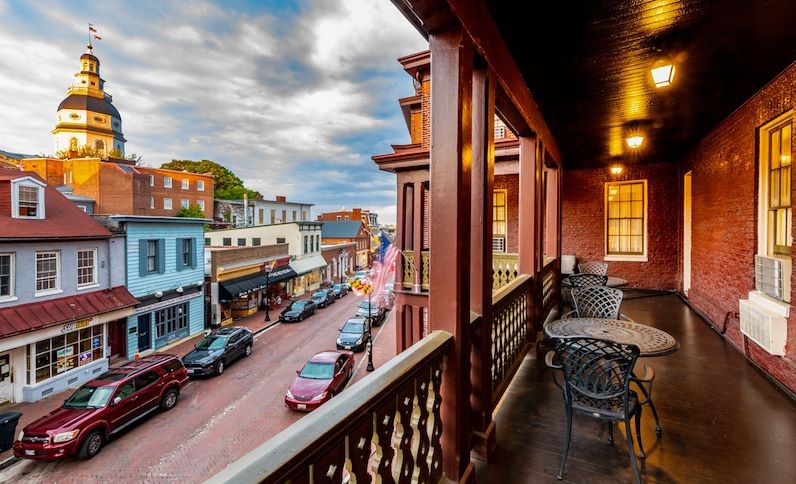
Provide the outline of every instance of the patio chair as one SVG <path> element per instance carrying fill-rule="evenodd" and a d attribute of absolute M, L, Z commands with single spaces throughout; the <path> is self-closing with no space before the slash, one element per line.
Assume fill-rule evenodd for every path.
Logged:
<path fill-rule="evenodd" d="M 569 338 L 552 338 L 554 350 L 546 355 L 545 359 L 547 366 L 563 372 L 564 378 L 563 391 L 567 423 L 565 446 L 557 479 L 562 480 L 571 440 L 572 416 L 574 412 L 608 422 L 611 430 L 613 422 L 624 421 L 631 463 L 635 481 L 640 484 L 640 477 L 636 461 L 630 423 L 631 418 L 635 417 L 635 429 L 641 456 L 645 456 L 640 433 L 640 422 L 642 410 L 637 394 L 628 387 L 632 378 L 632 371 L 640 352 L 637 346 L 617 343 L 605 340 L 577 336 Z"/>
<path fill-rule="evenodd" d="M 596 261 L 587 261 L 585 262 L 578 263 L 578 269 L 579 273 L 586 274 L 607 275 L 608 265 L 606 262 Z"/>
<path fill-rule="evenodd" d="M 572 274 L 566 277 L 569 283 L 569 287 L 562 287 L 562 297 L 565 303 L 572 304 L 571 290 L 572 288 L 592 286 L 606 286 L 608 279 L 607 275 L 586 274 L 583 273 L 579 274 Z"/>
<path fill-rule="evenodd" d="M 588 318 L 621 319 L 633 322 L 633 320 L 625 315 L 620 313 L 620 308 L 623 297 L 623 291 L 603 286 L 574 287 L 571 292 L 573 310 L 563 315 L 561 319 L 573 317 Z"/>

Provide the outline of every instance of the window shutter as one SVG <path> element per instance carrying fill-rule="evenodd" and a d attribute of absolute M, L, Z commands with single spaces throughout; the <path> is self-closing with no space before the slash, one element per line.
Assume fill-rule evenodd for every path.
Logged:
<path fill-rule="evenodd" d="M 185 267 L 183 263 L 182 253 L 183 239 L 178 237 L 175 242 L 176 264 L 176 270 L 179 271 Z"/>
<path fill-rule="evenodd" d="M 190 252 L 191 268 L 195 268 L 197 267 L 196 246 L 196 239 L 191 237 L 190 242 Z"/>
<path fill-rule="evenodd" d="M 139 242 L 139 276 L 143 277 L 147 275 L 147 247 L 148 241 L 142 238 Z"/>
<path fill-rule="evenodd" d="M 157 269 L 159 273 L 165 273 L 165 239 L 158 239 L 157 244 L 158 251 L 157 258 Z"/>

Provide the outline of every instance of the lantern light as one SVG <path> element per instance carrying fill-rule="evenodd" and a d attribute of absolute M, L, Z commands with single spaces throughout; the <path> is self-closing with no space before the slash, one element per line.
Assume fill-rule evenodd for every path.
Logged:
<path fill-rule="evenodd" d="M 644 138 L 644 137 L 638 134 L 626 138 L 626 142 L 629 148 L 633 149 L 637 149 L 638 148 L 642 145 Z"/>
<path fill-rule="evenodd" d="M 622 173 L 623 169 L 622 165 L 617 165 L 610 166 L 610 171 L 612 175 L 619 175 Z M 613 192 L 612 195 L 614 194 Z"/>
<path fill-rule="evenodd" d="M 667 63 L 661 65 L 657 65 L 651 69 L 651 74 L 656 88 L 668 86 L 672 84 L 675 73 L 675 66 L 671 63 L 667 61 L 663 61 Z"/>

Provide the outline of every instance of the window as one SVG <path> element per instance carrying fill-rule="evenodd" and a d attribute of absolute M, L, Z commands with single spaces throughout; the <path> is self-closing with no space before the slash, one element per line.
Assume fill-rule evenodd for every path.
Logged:
<path fill-rule="evenodd" d="M 155 185 L 155 176 L 153 175 L 149 175 L 149 179 L 150 181 L 149 183 L 150 187 L 154 187 Z"/>
<path fill-rule="evenodd" d="M 316 251 L 319 251 L 320 249 L 320 235 L 317 235 L 315 236 L 316 240 Z"/>
<path fill-rule="evenodd" d="M 278 244 L 282 244 L 286 243 L 286 239 L 282 237 L 277 237 L 276 239 L 276 243 Z"/>
<path fill-rule="evenodd" d="M 7 253 L 5 254 L 0 254 L 0 300 L 4 298 L 10 298 L 14 296 L 14 253 Z"/>
<path fill-rule="evenodd" d="M 261 238 L 252 238 L 252 246 L 260 246 L 261 244 Z"/>
<path fill-rule="evenodd" d="M 188 179 L 182 179 L 182 181 L 181 188 L 184 190 L 188 190 L 190 187 L 190 180 Z"/>
<path fill-rule="evenodd" d="M 287 212 L 286 210 L 282 210 L 282 218 L 281 222 L 284 223 L 287 221 Z"/>
<path fill-rule="evenodd" d="M 493 252 L 506 252 L 507 223 L 507 190 L 503 189 L 498 189 L 493 191 Z"/>
<path fill-rule="evenodd" d="M 95 143 L 95 149 L 100 155 L 104 156 L 105 154 L 105 145 L 103 141 L 101 140 L 96 140 Z"/>
<path fill-rule="evenodd" d="M 18 193 L 17 216 L 20 217 L 37 217 L 38 212 L 40 187 L 26 186 L 18 186 Z"/>
<path fill-rule="evenodd" d="M 293 222 L 297 221 L 297 211 L 293 210 L 292 213 L 292 220 Z"/>
<path fill-rule="evenodd" d="M 271 222 L 269 223 L 274 224 L 275 222 L 275 209 L 271 209 L 270 212 L 270 218 Z"/>
<path fill-rule="evenodd" d="M 150 197 L 150 209 L 154 209 L 155 207 L 155 197 Z"/>
<path fill-rule="evenodd" d="M 156 338 L 161 344 L 166 341 L 173 340 L 183 335 L 188 335 L 188 303 L 184 303 L 158 310 L 154 314 L 155 318 Z"/>
<path fill-rule="evenodd" d="M 344 218 L 345 221 L 349 221 L 350 219 L 348 215 L 347 214 Z"/>
<path fill-rule="evenodd" d="M 308 236 L 305 235 L 303 238 L 303 253 L 308 253 Z"/>
<path fill-rule="evenodd" d="M 765 158 L 764 162 L 768 172 L 767 180 L 768 182 L 766 199 L 768 203 L 767 211 L 768 225 L 768 246 L 772 255 L 790 255 L 792 246 L 791 165 L 792 159 L 791 152 L 792 122 L 788 119 L 784 122 L 763 130 L 764 138 L 760 141 L 766 144 L 762 154 Z"/>
<path fill-rule="evenodd" d="M 211 238 L 205 238 L 204 240 L 205 246 L 209 246 L 212 245 L 211 242 Z"/>
<path fill-rule="evenodd" d="M 224 238 L 223 239 L 223 246 L 231 246 L 231 238 L 226 237 Z"/>
<path fill-rule="evenodd" d="M 240 246 L 246 246 L 246 239 L 244 238 L 238 238 L 237 241 L 237 245 Z"/>
<path fill-rule="evenodd" d="M 97 276 L 96 272 L 97 260 L 97 249 L 81 249 L 77 251 L 77 287 L 83 287 L 97 285 Z"/>
<path fill-rule="evenodd" d="M 646 203 L 646 180 L 606 184 L 606 256 L 644 256 L 646 252 Z"/>
<path fill-rule="evenodd" d="M 155 272 L 157 269 L 157 241 L 155 240 L 146 241 L 146 250 L 147 272 Z"/>
<path fill-rule="evenodd" d="M 172 178 L 168 176 L 165 176 L 163 180 L 164 185 L 163 183 L 164 188 L 172 188 Z"/>
<path fill-rule="evenodd" d="M 259 210 L 258 208 L 258 224 L 262 225 L 265 224 L 264 215 L 264 209 L 260 208 Z"/>
<path fill-rule="evenodd" d="M 36 252 L 36 293 L 44 293 L 60 290 L 59 271 L 59 252 L 55 251 L 47 252 Z"/>
<path fill-rule="evenodd" d="M 35 352 L 34 364 L 36 384 L 69 370 L 94 361 L 98 361 L 104 357 L 103 350 L 105 343 L 102 323 L 94 326 L 84 328 L 39 341 L 34 344 Z M 28 365 L 32 364 L 29 359 Z"/>
<path fill-rule="evenodd" d="M 180 247 L 181 252 L 180 253 L 182 267 L 193 267 L 193 238 L 178 239 L 181 242 Z"/>
<path fill-rule="evenodd" d="M 304 221 L 308 220 L 307 219 L 307 213 L 306 211 L 302 211 L 302 216 L 301 220 Z"/>
<path fill-rule="evenodd" d="M 337 215 L 336 218 L 337 221 L 341 221 L 342 219 L 343 218 L 339 215 Z"/>
<path fill-rule="evenodd" d="M 165 197 L 164 200 L 164 206 L 163 208 L 167 210 L 171 210 L 172 208 L 172 199 L 168 197 Z"/>
<path fill-rule="evenodd" d="M 149 385 L 157 381 L 158 377 L 157 373 L 151 370 L 136 376 L 134 380 L 135 384 L 135 391 L 139 391 Z"/>
<path fill-rule="evenodd" d="M 181 207 L 184 208 L 189 208 L 190 204 L 190 203 L 188 199 L 182 199 L 181 202 Z"/>
<path fill-rule="evenodd" d="M 205 185 L 203 180 L 197 180 L 196 183 L 197 191 L 204 191 L 205 189 Z"/>
<path fill-rule="evenodd" d="M 85 205 L 78 205 L 76 206 L 84 212 L 87 212 L 87 206 Z"/>
<path fill-rule="evenodd" d="M 205 208 L 205 201 L 203 200 L 197 200 L 197 204 L 202 211 L 204 212 Z"/>

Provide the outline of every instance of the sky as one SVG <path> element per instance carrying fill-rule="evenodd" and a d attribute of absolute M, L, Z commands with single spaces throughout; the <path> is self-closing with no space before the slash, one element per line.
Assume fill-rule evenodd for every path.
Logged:
<path fill-rule="evenodd" d="M 429 45 L 388 0 L 117 1 L 0 1 L 0 150 L 29 154 L 53 154 L 56 110 L 79 68 L 78 58 L 86 49 L 89 22 L 103 39 L 94 41 L 94 54 L 99 58 L 106 91 L 121 114 L 126 153 L 142 155 L 145 165 L 158 166 L 173 159 L 211 159 L 231 169 L 250 187 L 269 199 L 285 194 L 288 200 L 314 204 L 313 214 L 357 207 L 377 212 L 381 223 L 395 223 L 396 175 L 378 171 L 370 156 L 392 152 L 390 144 L 409 143 L 409 135 L 397 99 L 414 94 L 411 77 L 404 72 L 396 58 L 427 49 Z"/>

